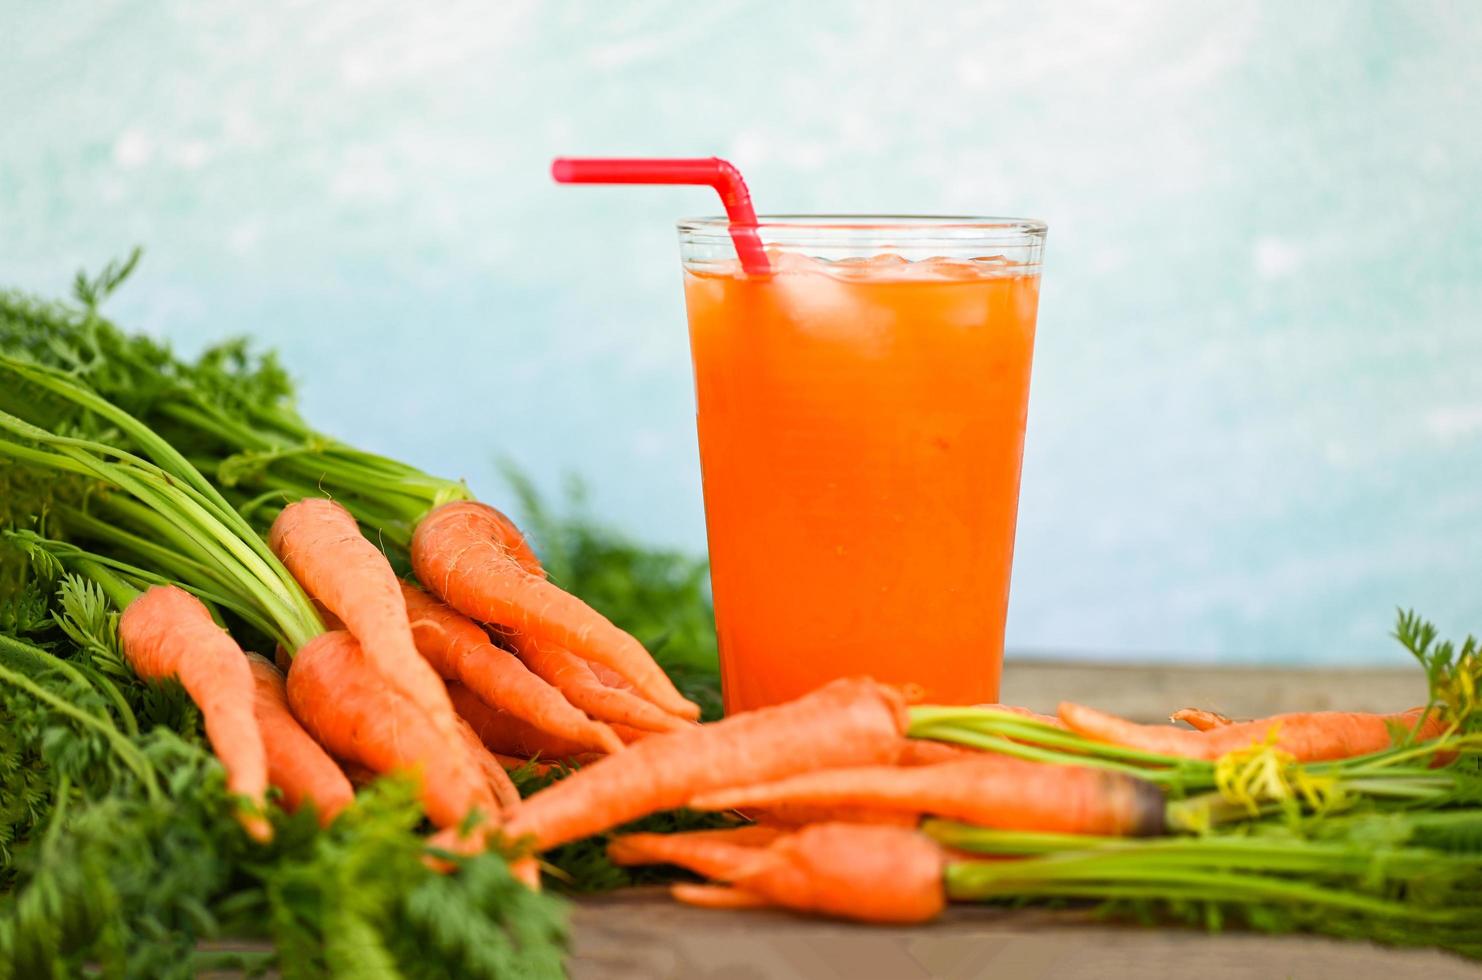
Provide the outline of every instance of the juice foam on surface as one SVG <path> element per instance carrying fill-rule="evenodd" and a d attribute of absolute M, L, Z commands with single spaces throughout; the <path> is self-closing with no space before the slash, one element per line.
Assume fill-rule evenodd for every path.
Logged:
<path fill-rule="evenodd" d="M 819 275 L 844 281 L 924 281 L 967 280 L 1023 274 L 1033 271 L 1030 267 L 1002 255 L 977 256 L 968 258 L 935 256 L 913 259 L 892 251 L 885 251 L 869 256 L 853 256 L 834 259 L 821 258 L 773 247 L 765 251 L 774 275 Z M 709 278 L 747 278 L 738 261 L 728 259 L 686 263 L 686 271 L 695 276 Z"/>

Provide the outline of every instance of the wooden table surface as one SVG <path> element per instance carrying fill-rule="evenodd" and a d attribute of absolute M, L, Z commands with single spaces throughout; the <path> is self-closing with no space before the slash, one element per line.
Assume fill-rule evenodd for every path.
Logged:
<path fill-rule="evenodd" d="M 1206 934 L 1192 930 L 1100 924 L 1084 913 L 960 907 L 930 926 L 906 929 L 870 927 L 801 918 L 773 911 L 713 912 L 676 905 L 659 889 L 643 889 L 578 902 L 574 908 L 571 974 L 577 980 L 669 979 L 724 980 L 978 978 L 1194 978 L 1200 980 L 1295 978 L 1482 980 L 1482 965 L 1433 950 L 1402 950 L 1308 936 L 1272 937 L 1248 933 Z M 1424 682 L 1419 670 L 1290 670 L 1015 662 L 1006 667 L 1004 701 L 1048 711 L 1061 699 L 1077 700 L 1145 720 L 1155 720 L 1182 706 L 1207 707 L 1238 718 L 1307 709 L 1396 710 L 1424 701 Z"/>

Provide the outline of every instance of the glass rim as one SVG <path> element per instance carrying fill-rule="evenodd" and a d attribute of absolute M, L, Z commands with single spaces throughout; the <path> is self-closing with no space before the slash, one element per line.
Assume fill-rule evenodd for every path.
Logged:
<path fill-rule="evenodd" d="M 757 230 L 766 243 L 784 246 L 818 246 L 857 245 L 865 241 L 891 245 L 920 247 L 937 244 L 961 247 L 971 244 L 1028 247 L 1042 244 L 1047 234 L 1047 223 L 1039 219 L 964 215 L 874 214 L 768 214 L 758 216 Z M 677 222 L 677 229 L 683 241 L 701 245 L 729 243 L 732 225 L 725 216 L 683 218 Z"/>

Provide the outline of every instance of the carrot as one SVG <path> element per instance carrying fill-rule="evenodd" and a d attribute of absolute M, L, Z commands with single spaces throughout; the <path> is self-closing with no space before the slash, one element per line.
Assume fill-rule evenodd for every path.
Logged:
<path fill-rule="evenodd" d="M 608 725 L 626 746 L 657 733 L 611 721 Z"/>
<path fill-rule="evenodd" d="M 593 756 L 584 744 L 560 738 L 502 709 L 489 706 L 466 688 L 455 682 L 449 682 L 447 688 L 458 715 L 469 724 L 482 743 L 492 752 L 523 758 L 538 757 L 555 761 L 579 759 L 585 761 Z"/>
<path fill-rule="evenodd" d="M 470 758 L 475 762 L 483 776 L 485 783 L 505 812 L 519 805 L 521 800 L 518 790 L 497 758 L 484 746 L 479 737 L 464 719 L 458 718 L 458 732 Z"/>
<path fill-rule="evenodd" d="M 896 764 L 907 767 L 927 766 L 967 759 L 983 758 L 986 754 L 981 750 L 962 745 L 920 738 L 907 738 L 902 740 Z"/>
<path fill-rule="evenodd" d="M 254 710 L 264 741 L 269 782 L 281 792 L 287 809 L 294 812 L 306 802 L 312 805 L 321 826 L 328 826 L 339 812 L 352 802 L 354 794 L 350 781 L 336 763 L 304 729 L 290 713 L 283 674 L 266 658 L 250 653 L 246 655 L 255 686 Z"/>
<path fill-rule="evenodd" d="M 982 758 L 913 768 L 874 766 L 833 769 L 799 775 L 771 783 L 750 784 L 695 796 L 688 805 L 703 810 L 766 808 L 784 804 L 856 806 L 946 817 L 992 828 L 1115 836 L 1157 835 L 1163 831 L 1164 795 L 1155 785 L 1117 772 L 1083 767 L 1041 764 L 987 753 Z"/>
<path fill-rule="evenodd" d="M 728 880 L 748 863 L 756 861 L 763 850 L 778 838 L 762 843 L 748 843 L 714 836 L 712 832 L 700 832 L 699 836 L 691 833 L 664 834 L 660 833 L 638 833 L 619 836 L 608 842 L 607 851 L 609 859 L 620 867 L 650 864 L 671 864 L 682 867 L 708 878 Z"/>
<path fill-rule="evenodd" d="M 865 677 L 836 680 L 789 703 L 734 715 L 713 724 L 649 737 L 612 756 L 606 757 L 527 798 L 506 829 L 511 839 L 531 834 L 539 851 L 610 828 L 644 815 L 679 806 L 697 794 L 764 781 L 822 768 L 892 762 L 909 719 L 900 694 Z"/>
<path fill-rule="evenodd" d="M 316 637 L 298 651 L 287 679 L 288 705 L 307 731 L 333 755 L 383 774 L 391 772 L 411 773 L 417 778 L 420 796 L 430 819 L 440 827 L 454 827 L 475 811 L 485 820 L 496 821 L 501 811 L 484 777 L 460 743 L 449 743 L 428 722 L 425 714 L 405 696 L 387 688 L 354 637 L 345 631 L 333 631 Z"/>
<path fill-rule="evenodd" d="M 594 718 L 652 732 L 676 731 L 691 727 L 693 722 L 674 715 L 629 690 L 605 685 L 592 670 L 594 664 L 556 646 L 519 633 L 512 633 L 507 636 L 523 663 L 535 674 L 558 689 L 570 703 Z"/>
<path fill-rule="evenodd" d="M 146 680 L 177 679 L 201 711 L 208 740 L 227 772 L 227 788 L 247 802 L 238 818 L 249 835 L 260 842 L 272 839 L 272 828 L 263 813 L 269 780 L 267 755 L 259 722 L 254 712 L 254 680 L 248 662 L 239 646 L 213 619 L 204 603 L 178 586 L 152 586 L 124 609 L 118 627 L 122 650 L 136 674 Z"/>
<path fill-rule="evenodd" d="M 1165 726 L 1139 724 L 1081 705 L 1064 701 L 1059 709 L 1061 719 L 1073 730 L 1090 738 L 1158 754 L 1214 761 L 1226 753 L 1260 743 L 1274 732 L 1276 747 L 1287 752 L 1300 761 L 1322 761 L 1346 758 L 1385 750 L 1392 746 L 1391 724 L 1413 731 L 1425 710 L 1418 708 L 1395 714 L 1340 712 L 1317 712 L 1277 715 L 1263 719 L 1220 726 L 1208 731 L 1192 731 Z M 1422 740 L 1436 737 L 1444 731 L 1445 723 L 1433 712 L 1417 735 Z"/>
<path fill-rule="evenodd" d="M 432 725 L 452 745 L 457 737 L 453 710 L 438 674 L 417 652 L 399 582 L 385 556 L 362 535 L 352 515 L 334 501 L 311 497 L 289 504 L 276 518 L 269 532 L 269 546 L 305 590 L 331 611 L 360 642 L 364 656 L 387 687 L 402 694 L 427 715 Z"/>
<path fill-rule="evenodd" d="M 913 923 L 931 920 L 945 908 L 945 855 L 934 842 L 913 830 L 896 827 L 820 823 L 781 837 L 762 848 L 730 845 L 689 835 L 634 835 L 615 839 L 608 849 L 616 863 L 670 863 L 731 884 L 736 890 L 777 906 L 877 923 Z M 732 907 L 755 906 L 730 892 L 689 895 L 714 906 Z"/>
<path fill-rule="evenodd" d="M 798 803 L 781 803 L 764 808 L 747 807 L 742 814 L 764 826 L 779 828 L 795 828 L 818 823 L 843 823 L 876 824 L 909 827 L 918 826 L 921 814 L 909 811 L 857 805 L 825 805 Z"/>
<path fill-rule="evenodd" d="M 1198 731 L 1207 731 L 1232 724 L 1232 719 L 1219 713 L 1203 709 L 1185 708 L 1173 713 L 1170 717 L 1170 722 L 1184 721 Z"/>
<path fill-rule="evenodd" d="M 699 708 L 684 698 L 641 644 L 577 598 L 552 585 L 521 560 L 521 551 L 529 548 L 505 516 L 486 505 L 469 501 L 459 501 L 442 505 L 422 519 L 414 533 L 411 550 L 412 563 L 418 579 L 450 605 L 476 621 L 507 626 L 567 649 L 582 658 L 606 664 L 632 682 L 639 694 L 670 712 L 690 720 L 698 718 Z"/>
<path fill-rule="evenodd" d="M 569 702 L 560 691 L 535 674 L 514 655 L 495 646 L 481 627 L 413 584 L 401 582 L 402 592 L 417 649 L 443 679 L 457 682 L 486 702 L 530 723 L 537 728 L 581 746 L 581 751 L 613 752 L 622 750 L 623 742 L 605 725 L 593 720 Z"/>
<path fill-rule="evenodd" d="M 739 910 L 769 908 L 773 904 L 762 896 L 730 886 L 686 883 L 674 883 L 669 888 L 670 894 L 677 902 L 703 908 L 722 910 Z"/>

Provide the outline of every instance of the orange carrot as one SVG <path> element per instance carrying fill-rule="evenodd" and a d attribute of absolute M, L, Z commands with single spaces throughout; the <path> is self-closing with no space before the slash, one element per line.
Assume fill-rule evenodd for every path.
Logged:
<path fill-rule="evenodd" d="M 708 909 L 731 910 L 759 909 L 772 907 L 772 903 L 762 896 L 730 886 L 686 883 L 674 883 L 669 888 L 671 896 L 680 903 Z"/>
<path fill-rule="evenodd" d="M 177 679 L 201 711 L 208 740 L 226 770 L 228 790 L 244 798 L 247 808 L 238 815 L 249 835 L 261 842 L 272 838 L 272 828 L 263 813 L 269 780 L 267 755 L 259 722 L 254 712 L 254 681 L 247 659 L 235 641 L 214 622 L 207 607 L 193 595 L 175 586 L 153 586 L 125 607 L 118 626 L 123 651 L 135 673 L 145 680 Z"/>
<path fill-rule="evenodd" d="M 606 664 L 630 680 L 641 695 L 668 711 L 688 719 L 698 718 L 699 708 L 685 699 L 640 643 L 581 601 L 534 573 L 520 559 L 521 547 L 528 549 L 506 517 L 486 505 L 466 500 L 442 505 L 422 519 L 413 535 L 411 560 L 418 579 L 450 605 L 476 621 L 510 627 L 566 649 L 586 659 Z"/>
<path fill-rule="evenodd" d="M 1413 731 L 1424 710 L 1420 708 L 1393 714 L 1342 712 L 1294 713 L 1216 727 L 1208 731 L 1191 731 L 1167 726 L 1139 724 L 1081 705 L 1064 701 L 1059 709 L 1061 719 L 1074 731 L 1094 739 L 1159 754 L 1214 761 L 1228 752 L 1263 742 L 1274 731 L 1275 745 L 1301 761 L 1322 761 L 1346 758 L 1385 750 L 1392 745 L 1391 723 Z M 1424 741 L 1443 733 L 1446 724 L 1432 712 L 1417 736 Z"/>
<path fill-rule="evenodd" d="M 420 796 L 430 819 L 440 827 L 456 827 L 475 810 L 485 820 L 498 821 L 500 808 L 485 779 L 460 742 L 450 743 L 433 728 L 415 704 L 397 692 L 387 688 L 353 636 L 340 630 L 317 636 L 297 652 L 287 680 L 288 700 L 294 715 L 320 744 L 339 758 L 362 765 L 378 773 L 411 773 L 418 779 Z"/>
<path fill-rule="evenodd" d="M 844 823 L 877 824 L 907 827 L 917 826 L 920 822 L 920 813 L 870 806 L 848 805 L 819 805 L 799 803 L 780 803 L 766 808 L 749 807 L 742 811 L 743 815 L 765 826 L 781 828 L 795 828 L 818 823 Z"/>
<path fill-rule="evenodd" d="M 911 768 L 872 766 L 833 769 L 803 774 L 773 782 L 743 785 L 694 797 L 688 805 L 703 810 L 766 808 L 784 804 L 855 806 L 945 817 L 992 828 L 1116 836 L 1158 835 L 1163 829 L 1164 797 L 1155 785 L 1117 772 L 1083 767 L 1043 764 L 984 753 L 982 758 Z"/>
<path fill-rule="evenodd" d="M 559 690 L 570 703 L 596 719 L 654 732 L 676 731 L 691 727 L 693 723 L 670 713 L 635 693 L 604 684 L 592 670 L 594 665 L 556 646 L 522 634 L 512 633 L 507 637 L 523 662 L 532 672 Z"/>
<path fill-rule="evenodd" d="M 609 722 L 608 725 L 625 745 L 629 745 L 637 741 L 655 734 L 654 732 L 629 726 L 614 722 Z"/>
<path fill-rule="evenodd" d="M 906 708 L 898 693 L 863 677 L 836 680 L 792 702 L 731 716 L 717 723 L 653 736 L 629 746 L 625 751 L 602 759 L 526 799 L 507 827 L 510 838 L 532 835 L 538 851 L 590 835 L 647 814 L 679 806 L 698 794 L 830 767 L 893 762 L 907 723 Z"/>
<path fill-rule="evenodd" d="M 561 739 L 580 745 L 582 751 L 614 752 L 623 749 L 623 742 L 606 725 L 593 720 L 568 701 L 561 692 L 532 671 L 512 654 L 495 646 L 479 626 L 413 584 L 402 582 L 401 586 L 417 649 L 444 679 L 458 682 L 489 705 L 500 708 Z"/>
<path fill-rule="evenodd" d="M 458 718 L 458 731 L 470 758 L 475 762 L 483 776 L 485 783 L 505 812 L 519 805 L 521 800 L 517 789 L 498 759 L 484 746 L 479 737 L 464 719 Z"/>
<path fill-rule="evenodd" d="M 905 738 L 902 742 L 896 764 L 908 767 L 925 766 L 984 757 L 983 751 L 962 745 L 919 738 Z"/>
<path fill-rule="evenodd" d="M 585 761 L 593 757 L 584 744 L 560 738 L 502 709 L 489 706 L 461 684 L 450 682 L 446 687 L 457 712 L 490 751 L 520 758 L 537 757 L 553 761 L 580 760 Z"/>
<path fill-rule="evenodd" d="M 295 811 L 306 802 L 314 806 L 320 826 L 327 826 L 339 812 L 353 801 L 353 790 L 350 781 L 336 763 L 300 725 L 289 711 L 284 678 L 275 666 L 265 658 L 249 653 L 247 657 L 255 685 L 254 710 L 264 741 L 269 782 L 281 792 L 287 810 Z"/>
<path fill-rule="evenodd" d="M 1170 722 L 1184 721 L 1198 731 L 1207 731 L 1232 724 L 1232 719 L 1219 713 L 1203 709 L 1191 708 L 1185 708 L 1175 712 L 1170 717 Z"/>
<path fill-rule="evenodd" d="M 608 847 L 615 863 L 670 863 L 731 884 L 736 890 L 785 908 L 878 923 L 911 923 L 931 920 L 944 909 L 946 900 L 943 878 L 945 855 L 936 844 L 916 831 L 897 827 L 821 823 L 784 836 L 763 847 L 748 847 L 702 839 L 690 834 L 661 835 L 647 834 L 616 838 Z M 755 906 L 728 892 L 684 895 L 718 907 Z"/>
<path fill-rule="evenodd" d="M 385 556 L 363 535 L 351 514 L 331 499 L 309 498 L 287 505 L 275 520 L 269 534 L 269 546 L 308 593 L 336 615 L 360 643 L 365 657 L 386 686 L 404 695 L 426 715 L 437 731 L 451 744 L 456 744 L 457 735 L 452 708 L 438 674 L 417 652 L 399 582 Z"/>

